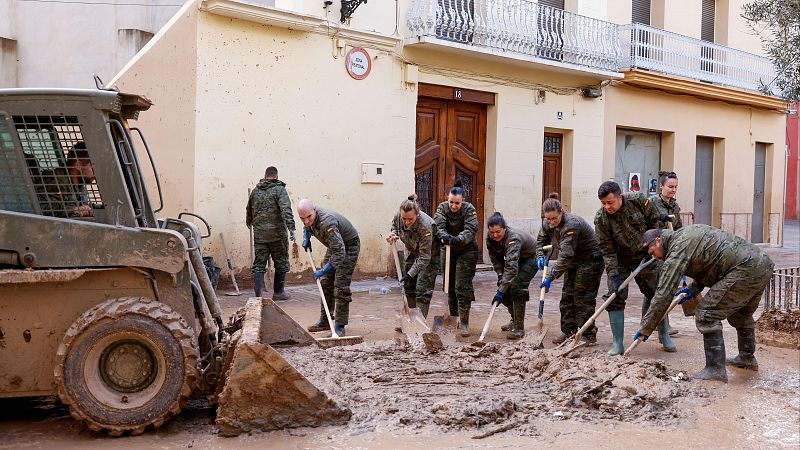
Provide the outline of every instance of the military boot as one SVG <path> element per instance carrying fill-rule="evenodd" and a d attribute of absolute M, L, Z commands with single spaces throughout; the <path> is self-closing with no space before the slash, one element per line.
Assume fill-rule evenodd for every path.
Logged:
<path fill-rule="evenodd" d="M 346 336 L 345 335 L 345 325 L 340 325 L 336 324 L 335 326 L 334 324 L 334 330 L 337 336 L 342 337 Z"/>
<path fill-rule="evenodd" d="M 706 361 L 706 365 L 704 369 L 698 372 L 691 373 L 690 376 L 693 378 L 708 380 L 722 381 L 727 383 L 727 372 L 725 366 L 725 349 L 722 329 L 703 334 L 704 348 Z"/>
<path fill-rule="evenodd" d="M 513 302 L 513 313 L 512 317 L 513 321 L 513 329 L 509 330 L 509 333 L 506 335 L 507 339 L 514 340 L 523 338 L 525 334 L 524 329 L 524 321 L 526 304 L 523 300 L 518 302 Z"/>
<path fill-rule="evenodd" d="M 325 331 L 330 330 L 330 326 L 328 321 L 326 317 L 320 317 L 320 319 L 314 324 L 308 327 L 307 330 L 310 332 L 314 332 Z"/>
<path fill-rule="evenodd" d="M 454 294 L 450 293 L 449 295 L 448 293 L 448 301 L 449 315 L 453 317 L 457 317 L 459 315 L 458 312 L 459 309 L 457 301 Z"/>
<path fill-rule="evenodd" d="M 758 364 L 754 354 L 756 347 L 754 328 L 737 328 L 737 333 L 739 354 L 732 358 L 727 359 L 725 363 L 741 368 L 751 370 L 758 371 Z"/>
<path fill-rule="evenodd" d="M 275 272 L 274 278 L 273 293 L 273 300 L 278 301 L 284 301 L 289 299 L 289 296 L 284 289 L 286 272 Z"/>
<path fill-rule="evenodd" d="M 507 307 L 509 314 L 511 317 L 510 321 L 507 324 L 501 325 L 501 330 L 504 331 L 511 331 L 514 327 L 514 316 L 513 307 L 511 303 L 507 303 L 505 306 Z"/>
<path fill-rule="evenodd" d="M 677 348 L 671 339 L 669 335 L 669 331 L 670 329 L 668 317 L 665 317 L 662 321 L 658 328 L 658 333 L 659 341 L 662 345 L 663 350 L 667 352 L 676 352 Z"/>
<path fill-rule="evenodd" d="M 427 318 L 430 304 L 428 303 L 423 303 L 422 301 L 418 302 L 418 306 L 424 318 Z"/>
<path fill-rule="evenodd" d="M 624 310 L 618 310 L 616 311 L 608 311 L 609 320 L 612 332 L 613 346 L 607 353 L 612 356 L 624 354 L 623 340 L 624 338 Z"/>
<path fill-rule="evenodd" d="M 466 308 L 460 307 L 459 306 L 460 329 L 460 335 L 463 337 L 470 337 L 469 324 L 469 316 L 470 314 L 469 303 Z"/>
<path fill-rule="evenodd" d="M 261 297 L 264 284 L 264 279 L 265 275 L 262 271 L 253 273 L 253 277 L 254 289 L 255 297 Z"/>

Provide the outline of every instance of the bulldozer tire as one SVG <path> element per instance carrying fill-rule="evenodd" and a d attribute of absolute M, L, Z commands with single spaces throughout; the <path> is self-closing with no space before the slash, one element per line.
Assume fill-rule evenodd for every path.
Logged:
<path fill-rule="evenodd" d="M 193 330 L 179 314 L 165 304 L 141 297 L 127 297 L 109 300 L 90 309 L 77 319 L 67 331 L 58 349 L 54 373 L 60 400 L 69 407 L 72 416 L 94 431 L 104 431 L 113 436 L 118 436 L 126 432 L 136 435 L 144 432 L 147 427 L 157 428 L 181 410 L 197 383 L 199 354 Z"/>

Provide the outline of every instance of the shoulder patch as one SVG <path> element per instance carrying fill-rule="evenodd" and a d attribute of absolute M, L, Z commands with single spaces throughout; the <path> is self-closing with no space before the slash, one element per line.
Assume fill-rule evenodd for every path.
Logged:
<path fill-rule="evenodd" d="M 429 237 L 430 235 L 431 237 L 431 232 L 426 232 L 424 235 L 425 238 Z"/>
<path fill-rule="evenodd" d="M 566 235 L 572 235 L 574 234 L 574 230 L 570 230 L 566 232 Z"/>
<path fill-rule="evenodd" d="M 645 199 L 644 204 L 645 206 L 649 205 L 650 201 L 650 199 Z"/>
<path fill-rule="evenodd" d="M 327 230 L 326 229 L 326 233 L 330 233 L 333 229 L 333 226 L 329 226 Z"/>
<path fill-rule="evenodd" d="M 516 241 L 514 240 L 510 240 L 508 243 L 508 245 L 512 245 L 516 243 Z"/>

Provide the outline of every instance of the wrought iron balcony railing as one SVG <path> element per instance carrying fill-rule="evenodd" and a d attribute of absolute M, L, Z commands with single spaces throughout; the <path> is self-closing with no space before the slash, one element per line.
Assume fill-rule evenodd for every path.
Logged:
<path fill-rule="evenodd" d="M 727 47 L 636 23 L 619 27 L 621 41 L 631 44 L 625 46 L 622 68 L 642 69 L 679 76 L 701 81 L 762 92 L 771 95 L 775 94 L 770 86 L 776 75 L 773 64 L 766 58 Z"/>
<path fill-rule="evenodd" d="M 618 71 L 623 51 L 619 37 L 619 25 L 541 5 L 529 0 L 412 0 L 407 15 L 407 24 L 413 37 L 429 37 L 487 49 L 496 49 L 542 59 L 609 71 Z"/>

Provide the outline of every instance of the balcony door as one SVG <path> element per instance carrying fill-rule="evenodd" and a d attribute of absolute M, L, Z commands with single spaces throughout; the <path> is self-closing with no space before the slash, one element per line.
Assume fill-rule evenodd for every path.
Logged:
<path fill-rule="evenodd" d="M 483 235 L 486 132 L 486 104 L 475 103 L 437 98 L 419 97 L 417 105 L 416 125 L 415 188 L 421 209 L 433 217 L 436 206 L 446 199 L 448 192 L 457 179 L 461 179 L 465 192 L 465 201 L 472 203 L 477 209 L 479 228 L 477 237 L 479 248 L 483 249 Z"/>

